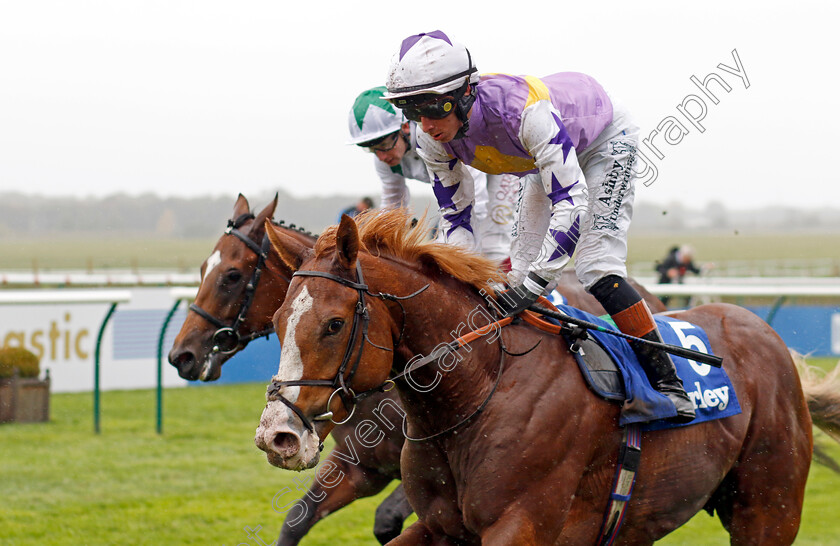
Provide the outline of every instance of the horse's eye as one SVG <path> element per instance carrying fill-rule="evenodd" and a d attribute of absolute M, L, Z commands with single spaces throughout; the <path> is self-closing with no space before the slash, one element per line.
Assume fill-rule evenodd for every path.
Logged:
<path fill-rule="evenodd" d="M 239 271 L 234 269 L 227 272 L 225 276 L 225 282 L 230 283 L 235 283 L 240 281 L 242 277 L 242 273 Z"/>
<path fill-rule="evenodd" d="M 327 326 L 327 335 L 333 335 L 338 333 L 344 325 L 344 321 L 340 319 L 332 319 Z"/>

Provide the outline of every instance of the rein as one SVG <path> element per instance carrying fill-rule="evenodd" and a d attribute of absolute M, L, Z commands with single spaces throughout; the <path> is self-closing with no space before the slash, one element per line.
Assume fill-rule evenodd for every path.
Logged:
<path fill-rule="evenodd" d="M 450 433 L 467 424 L 480 414 L 481 414 L 495 393 L 500 383 L 504 371 L 505 359 L 505 355 L 509 354 L 500 333 L 499 338 L 499 342 L 501 350 L 497 376 L 495 382 L 487 395 L 483 401 L 472 413 L 455 424 L 445 429 L 433 434 L 422 437 L 410 437 L 407 430 L 407 419 L 403 419 L 402 426 L 402 432 L 406 439 L 413 442 L 422 442 L 434 439 Z M 476 331 L 473 331 L 452 342 L 459 342 L 459 347 L 463 346 L 481 336 Z M 507 317 L 481 328 L 480 330 L 489 329 L 489 327 L 497 326 L 500 328 L 510 323 L 513 317 Z M 414 371 L 421 366 L 413 367 L 408 371 L 408 365 L 406 370 L 393 380 L 405 375 L 410 371 Z"/>
<path fill-rule="evenodd" d="M 230 354 L 235 352 L 257 338 L 269 336 L 274 330 L 271 325 L 264 329 L 245 336 L 240 335 L 239 328 L 245 320 L 254 298 L 257 287 L 270 250 L 270 241 L 265 233 L 260 246 L 239 229 L 246 221 L 256 219 L 252 213 L 246 213 L 233 220 L 229 220 L 224 234 L 235 236 L 257 255 L 258 260 L 251 278 L 245 288 L 245 297 L 239 312 L 233 323 L 228 326 L 193 302 L 189 305 L 189 310 L 194 312 L 217 328 L 213 336 L 214 345 L 211 352 L 215 353 Z M 275 273 L 287 283 L 291 280 L 279 273 Z"/>
<path fill-rule="evenodd" d="M 383 388 L 387 385 L 394 385 L 396 381 L 415 371 L 472 342 L 496 328 L 501 328 L 513 322 L 514 317 L 508 316 L 470 332 L 436 349 L 433 353 L 414 362 L 409 362 L 404 371 L 390 378 L 380 386 L 358 394 L 355 399 L 360 400 L 374 393 L 390 390 Z M 521 353 L 512 353 L 508 351 L 500 332 L 499 341 L 501 350 L 497 376 L 492 388 L 480 405 L 469 415 L 457 423 L 439 432 L 423 437 L 416 438 L 409 436 L 406 426 L 407 421 L 403 420 L 402 431 L 406 439 L 413 442 L 424 442 L 448 434 L 467 424 L 485 410 L 500 383 L 504 369 L 506 355 L 517 357 L 526 355 L 537 347 L 541 341 L 529 349 Z M 526 321 L 542 329 L 546 326 L 554 326 L 542 322 L 543 321 Z"/>

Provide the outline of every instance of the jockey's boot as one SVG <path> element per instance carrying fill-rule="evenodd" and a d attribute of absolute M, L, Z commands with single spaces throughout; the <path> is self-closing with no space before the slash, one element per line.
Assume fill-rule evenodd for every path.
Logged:
<path fill-rule="evenodd" d="M 621 277 L 610 275 L 596 282 L 590 291 L 610 315 L 621 332 L 650 341 L 662 342 L 651 312 L 636 290 Z M 668 420 L 677 423 L 687 423 L 695 418 L 694 404 L 687 395 L 669 354 L 646 344 L 630 341 L 631 345 L 652 386 L 671 400 L 677 411 L 677 415 Z"/>
<path fill-rule="evenodd" d="M 687 395 L 681 380 L 677 375 L 675 366 L 669 354 L 657 348 L 637 342 L 630 342 L 632 347 L 652 386 L 671 400 L 677 411 L 677 415 L 668 420 L 675 423 L 686 423 L 694 420 L 695 416 L 694 404 Z M 659 332 L 655 328 L 650 333 L 638 337 L 649 341 L 662 342 Z M 642 301 L 640 305 L 647 305 Z"/>

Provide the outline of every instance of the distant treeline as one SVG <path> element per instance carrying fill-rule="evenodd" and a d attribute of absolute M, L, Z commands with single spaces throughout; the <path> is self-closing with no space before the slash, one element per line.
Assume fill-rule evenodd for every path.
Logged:
<path fill-rule="evenodd" d="M 653 232 L 663 231 L 674 232 L 698 231 L 703 232 L 713 231 L 726 232 L 840 232 L 840 209 L 826 206 L 822 208 L 805 210 L 781 206 L 773 206 L 746 210 L 738 209 L 728 209 L 722 202 L 712 202 L 702 208 L 691 208 L 678 203 L 659 205 L 645 203 L 636 205 L 631 229 L 638 231 Z"/>
<path fill-rule="evenodd" d="M 117 194 L 101 198 L 44 197 L 14 193 L 0 193 L 0 236 L 30 237 L 90 234 L 106 237 L 136 236 L 170 238 L 197 238 L 213 236 L 220 233 L 231 216 L 236 196 L 224 197 L 166 198 L 151 194 L 136 196 Z M 341 211 L 356 204 L 362 196 L 343 196 L 296 198 L 280 191 L 274 218 L 303 227 L 314 232 L 320 232 L 324 227 L 336 223 Z M 251 207 L 259 211 L 273 199 L 274 193 L 247 195 Z M 422 202 L 414 208 L 424 210 L 426 203 Z"/>
<path fill-rule="evenodd" d="M 101 237 L 144 236 L 167 238 L 193 238 L 210 237 L 220 233 L 231 214 L 236 195 L 221 197 L 164 198 L 151 194 L 136 196 L 117 194 L 101 198 L 46 197 L 16 193 L 0 193 L 0 236 L 25 237 L 95 234 Z M 772 207 L 750 210 L 729 210 L 720 203 L 712 203 L 701 209 L 693 209 L 677 203 L 662 205 L 640 203 L 635 207 L 633 231 L 663 231 L 672 232 L 718 230 L 735 231 L 840 231 L 840 209 L 800 210 L 782 207 Z M 356 203 L 361 196 L 344 196 L 295 198 L 281 191 L 275 218 L 317 232 L 336 222 L 340 211 Z M 247 196 L 253 208 L 260 210 L 273 198 L 273 193 Z M 430 203 L 430 199 L 417 196 L 412 207 L 420 214 Z"/>

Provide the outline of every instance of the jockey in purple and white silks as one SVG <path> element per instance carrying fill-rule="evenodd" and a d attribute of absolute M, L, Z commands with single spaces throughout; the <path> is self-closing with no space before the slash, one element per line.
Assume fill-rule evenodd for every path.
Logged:
<path fill-rule="evenodd" d="M 640 130 L 593 77 L 568 71 L 541 78 L 495 74 L 479 76 L 468 49 L 439 31 L 407 37 L 391 61 L 385 97 L 419 125 L 416 149 L 428 168 L 443 219 L 441 226 L 447 241 L 475 249 L 473 222 L 474 184 L 467 166 L 492 175 L 508 173 L 523 177 L 511 252 L 512 266 L 508 289 L 499 300 L 507 314 L 515 314 L 528 307 L 560 273 L 577 249 L 575 269 L 584 286 L 610 314 L 622 332 L 655 341 L 661 340 L 651 313 L 636 290 L 626 280 L 627 233 L 631 219 L 635 177 L 633 167 Z M 675 420 L 684 422 L 694 419 L 694 405 L 686 394 L 668 354 L 638 343 L 634 346 L 652 384 L 675 404 Z"/>
<path fill-rule="evenodd" d="M 410 206 L 410 193 L 406 180 L 415 180 L 428 184 L 431 180 L 425 164 L 417 152 L 417 129 L 415 123 L 405 120 L 401 113 L 382 97 L 386 87 L 378 87 L 361 92 L 350 111 L 348 123 L 351 137 L 350 143 L 367 149 L 375 155 L 374 168 L 381 181 L 381 208 L 385 210 Z M 475 220 L 479 237 L 477 246 L 485 256 L 497 262 L 501 262 L 509 257 L 511 245 L 510 241 L 518 182 L 515 178 L 489 175 L 471 168 L 470 172 L 475 181 Z M 442 241 L 445 233 L 439 232 Z"/>

